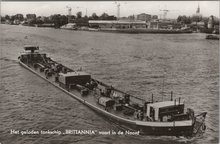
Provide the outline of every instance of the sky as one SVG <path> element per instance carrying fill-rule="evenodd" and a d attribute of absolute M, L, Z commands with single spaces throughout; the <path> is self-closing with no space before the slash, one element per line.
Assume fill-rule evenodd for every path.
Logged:
<path fill-rule="evenodd" d="M 29 13 L 34 13 L 38 16 L 49 16 L 53 14 L 59 14 L 68 15 L 67 6 L 72 8 L 72 14 L 76 16 L 76 12 L 81 11 L 83 16 L 87 13 L 88 16 L 92 15 L 92 13 L 97 13 L 95 14 L 100 15 L 105 12 L 106 13 L 117 16 L 117 4 L 113 1 L 88 1 L 90 2 L 82 1 L 77 1 L 73 2 L 69 1 L 64 2 L 64 1 L 36 2 L 21 2 L 1 2 L 1 16 L 10 15 L 14 15 L 18 13 L 25 15 Z M 120 3 L 120 17 L 132 15 L 136 15 L 142 13 L 146 13 L 152 15 L 157 15 L 159 16 L 163 15 L 163 11 L 159 11 L 164 9 L 169 10 L 166 17 L 169 18 L 176 18 L 181 15 L 191 16 L 196 13 L 196 10 L 199 4 L 200 8 L 200 13 L 204 16 L 209 17 L 207 16 L 213 15 L 219 18 L 219 5 L 220 7 L 219 1 L 117 1 L 117 3 Z"/>

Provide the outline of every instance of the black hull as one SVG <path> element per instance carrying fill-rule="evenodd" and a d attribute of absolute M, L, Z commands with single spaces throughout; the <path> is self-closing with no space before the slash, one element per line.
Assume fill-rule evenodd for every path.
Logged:
<path fill-rule="evenodd" d="M 98 110 L 96 110 L 91 107 L 95 112 L 99 114 L 104 118 L 119 126 L 125 131 L 131 131 L 135 132 L 139 131 L 141 135 L 145 135 L 162 136 L 189 136 L 189 137 L 193 136 L 193 125 L 189 126 L 184 126 L 178 127 L 180 126 L 174 127 L 176 126 L 164 127 L 147 126 L 139 125 L 135 124 L 137 123 L 131 122 L 130 122 L 118 119 L 114 117 L 109 116 L 109 115 L 102 112 Z"/>
<path fill-rule="evenodd" d="M 219 40 L 219 38 L 215 37 L 211 38 L 205 38 L 208 40 Z"/>
<path fill-rule="evenodd" d="M 158 125 L 158 122 L 152 122 L 136 121 L 123 118 L 106 111 L 106 110 L 100 108 L 86 101 L 80 97 L 57 85 L 53 82 L 49 80 L 45 77 L 40 74 L 32 68 L 28 66 L 24 63 L 19 60 L 19 63 L 24 67 L 53 85 L 61 90 L 66 93 L 73 98 L 76 99 L 82 103 L 89 107 L 96 112 L 100 114 L 105 118 L 118 125 L 122 128 L 126 130 L 133 131 L 138 131 L 143 135 L 151 135 L 162 136 L 160 135 L 167 136 L 192 136 L 193 132 L 193 121 L 188 120 L 187 122 L 183 123 L 181 121 L 177 122 L 170 122 L 166 124 L 168 125 Z"/>
<path fill-rule="evenodd" d="M 192 31 L 188 30 L 168 30 L 152 29 L 113 29 L 115 30 L 111 29 L 113 30 L 109 29 L 101 29 L 98 31 L 107 32 L 118 33 L 122 33 L 137 34 L 141 34 L 141 33 L 145 34 L 143 33 L 147 34 L 145 33 L 154 34 L 181 34 L 188 33 L 192 33 Z"/>

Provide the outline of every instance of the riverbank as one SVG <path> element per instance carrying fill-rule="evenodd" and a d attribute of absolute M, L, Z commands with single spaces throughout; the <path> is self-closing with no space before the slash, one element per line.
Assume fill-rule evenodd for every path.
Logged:
<path fill-rule="evenodd" d="M 73 27 L 64 27 L 66 26 L 59 28 L 55 28 L 54 25 L 50 24 L 40 25 L 31 25 L 25 24 L 23 25 L 13 25 L 16 26 L 25 26 L 30 27 L 47 28 L 62 29 L 74 31 L 86 31 L 97 32 L 120 33 L 137 34 L 176 34 L 193 33 L 199 33 L 212 34 L 214 31 L 211 29 L 206 29 L 199 31 L 193 31 L 193 30 L 189 28 L 184 30 L 185 29 L 157 29 L 145 28 L 147 29 L 139 28 L 122 29 L 110 28 L 101 28 L 103 29 L 97 28 L 92 28 L 84 26 L 80 27 L 75 26 Z M 217 34 L 219 33 L 214 32 Z M 6 23 L 5 25 L 7 25 Z"/>

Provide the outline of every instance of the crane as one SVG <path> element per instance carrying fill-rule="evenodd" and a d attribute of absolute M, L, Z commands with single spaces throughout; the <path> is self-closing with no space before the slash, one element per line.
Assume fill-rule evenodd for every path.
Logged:
<path fill-rule="evenodd" d="M 117 7 L 117 19 L 121 18 L 120 17 L 120 3 L 116 2 L 115 3 Z"/>
<path fill-rule="evenodd" d="M 165 9 L 161 10 L 160 8 L 160 11 L 163 11 L 163 19 L 166 19 L 167 14 L 170 10 Z"/>
<path fill-rule="evenodd" d="M 180 10 L 172 9 L 173 10 L 164 9 L 160 9 L 160 11 L 163 11 L 163 14 L 162 14 L 161 13 L 160 18 L 161 16 L 162 15 L 163 17 L 164 21 L 167 17 L 167 13 L 171 11 L 172 11 L 180 12 Z"/>
<path fill-rule="evenodd" d="M 120 15 L 120 8 L 121 4 L 120 3 L 116 1 L 115 3 L 117 8 L 117 18 L 119 21 Z M 127 4 L 125 1 L 124 4 Z"/>
<path fill-rule="evenodd" d="M 71 14 L 72 8 L 68 6 L 65 7 L 68 9 L 68 23 L 70 23 L 70 21 L 72 13 Z"/>
<path fill-rule="evenodd" d="M 65 7 L 68 9 L 68 16 L 71 16 L 72 15 L 71 10 L 72 12 L 72 8 L 68 6 Z"/>

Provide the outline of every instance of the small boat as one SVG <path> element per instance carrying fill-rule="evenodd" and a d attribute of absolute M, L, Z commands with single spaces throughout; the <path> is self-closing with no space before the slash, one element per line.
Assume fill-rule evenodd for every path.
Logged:
<path fill-rule="evenodd" d="M 219 40 L 219 35 L 208 35 L 207 34 L 206 39 L 213 40 Z"/>
<path fill-rule="evenodd" d="M 74 23 L 70 23 L 66 24 L 60 27 L 60 29 L 71 30 L 77 30 L 76 24 Z"/>
<path fill-rule="evenodd" d="M 212 33 L 213 34 L 219 34 L 219 29 L 217 28 L 215 28 Z"/>
<path fill-rule="evenodd" d="M 20 65 L 22 66 L 45 80 L 82 103 L 116 124 L 121 128 L 125 130 L 125 133 L 134 132 L 143 135 L 154 135 L 159 136 L 163 135 L 170 136 L 183 136 L 190 137 L 204 132 L 206 127 L 205 122 L 206 112 L 203 112 L 196 116 L 191 108 L 185 109 L 185 104 L 180 98 L 176 99 L 173 99 L 173 95 L 171 91 L 171 99 L 168 101 L 155 102 L 152 95 L 152 100 L 148 101 L 124 92 L 110 85 L 105 84 L 99 80 L 95 79 L 89 74 L 81 70 L 76 71 L 61 64 L 53 60 L 44 53 L 39 53 L 39 47 L 35 46 L 24 46 L 24 52 L 18 57 Z"/>

